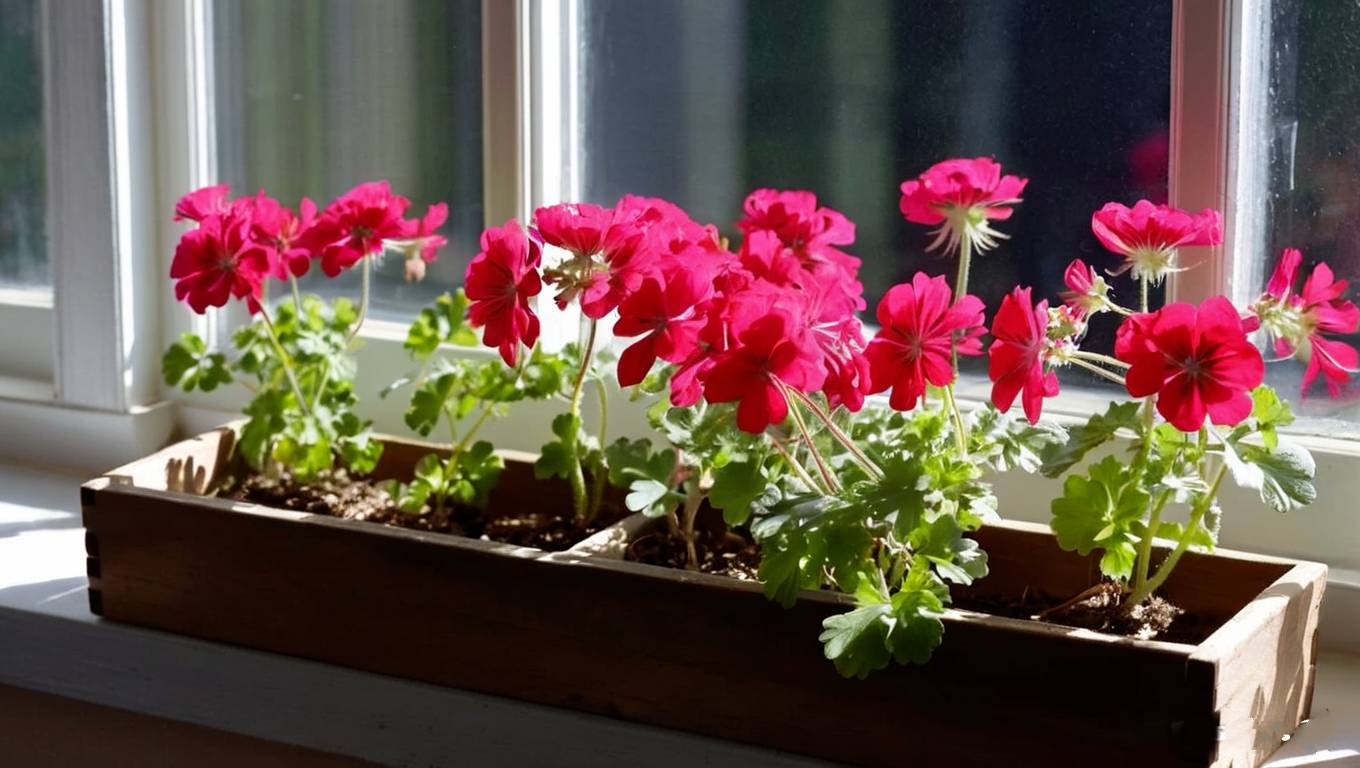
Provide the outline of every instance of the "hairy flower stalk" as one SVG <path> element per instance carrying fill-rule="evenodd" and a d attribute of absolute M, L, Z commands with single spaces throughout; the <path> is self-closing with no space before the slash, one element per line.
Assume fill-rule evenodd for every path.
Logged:
<path fill-rule="evenodd" d="M 570 467 L 569 478 L 573 499 L 573 507 L 577 521 L 583 524 L 593 519 L 595 510 L 591 508 L 585 480 L 579 441 L 579 429 L 574 429 L 564 440 Z M 581 404 L 584 382 L 592 360 L 597 334 L 598 321 L 591 319 L 588 325 L 587 339 L 582 350 L 581 363 L 575 375 L 569 403 L 569 412 L 575 424 L 580 424 Z"/>

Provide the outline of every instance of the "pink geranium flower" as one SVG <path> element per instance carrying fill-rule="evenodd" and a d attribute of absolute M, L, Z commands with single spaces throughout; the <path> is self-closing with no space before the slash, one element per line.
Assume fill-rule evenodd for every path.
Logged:
<path fill-rule="evenodd" d="M 1083 320 L 1092 314 L 1110 311 L 1113 305 L 1109 298 L 1109 286 L 1094 268 L 1088 266 L 1078 258 L 1069 264 L 1064 273 L 1064 281 L 1068 290 L 1061 293 L 1063 300 L 1076 319 Z"/>
<path fill-rule="evenodd" d="M 176 203 L 173 217 L 174 221 L 188 220 L 199 222 L 211 215 L 225 214 L 231 206 L 229 199 L 229 185 L 219 184 L 198 189 L 183 196 Z"/>
<path fill-rule="evenodd" d="M 902 411 L 913 409 L 929 384 L 939 387 L 950 385 L 955 377 L 951 351 L 956 343 L 960 355 L 980 355 L 982 350 L 980 336 L 983 331 L 983 304 L 976 296 L 966 295 L 954 304 L 951 289 L 943 277 L 931 277 L 918 271 L 911 282 L 892 286 L 879 303 L 876 314 L 881 329 L 870 342 L 865 353 L 870 367 L 871 394 L 892 389 L 889 401 L 890 407 Z"/>
<path fill-rule="evenodd" d="M 447 222 L 448 212 L 447 204 L 440 202 L 429 207 L 425 215 L 419 219 L 404 221 L 401 238 L 389 244 L 403 252 L 405 257 L 405 276 L 408 282 L 417 282 L 424 279 L 426 269 L 425 265 L 436 261 L 438 250 L 447 244 L 447 239 L 437 231 Z"/>
<path fill-rule="evenodd" d="M 353 266 L 366 256 L 381 252 L 384 240 L 402 239 L 406 226 L 403 217 L 410 204 L 409 199 L 393 193 L 387 181 L 362 183 L 332 202 L 302 239 L 303 245 L 321 258 L 321 266 L 327 276 L 332 277 Z"/>
<path fill-rule="evenodd" d="M 1033 304 L 1029 287 L 1018 287 L 1005 297 L 993 321 L 991 332 L 995 339 L 989 348 L 989 377 L 993 383 L 992 401 L 1000 411 L 1008 410 L 1020 394 L 1025 414 L 1030 423 L 1037 423 L 1041 413 L 1043 398 L 1058 395 L 1059 385 L 1055 372 L 1047 369 L 1049 312 L 1046 299 Z"/>
<path fill-rule="evenodd" d="M 1095 235 L 1107 249 L 1124 257 L 1126 261 L 1113 274 L 1121 274 L 1131 270 L 1135 278 L 1158 283 L 1169 273 L 1177 271 L 1178 249 L 1182 246 L 1197 246 L 1216 245 L 1222 242 L 1221 213 L 1212 209 L 1205 209 L 1197 215 L 1165 204 L 1158 205 L 1141 199 L 1132 208 L 1114 202 L 1108 203 L 1092 215 L 1091 226 Z"/>
<path fill-rule="evenodd" d="M 1292 293 L 1303 257 L 1298 249 L 1285 249 L 1268 283 L 1265 294 L 1250 308 L 1249 328 L 1264 327 L 1274 340 L 1276 355 L 1293 356 L 1307 364 L 1301 385 L 1304 392 L 1320 375 L 1324 376 L 1330 396 L 1336 397 L 1360 365 L 1360 356 L 1354 347 L 1338 340 L 1327 338 L 1323 333 L 1352 334 L 1360 327 L 1360 311 L 1352 301 L 1341 299 L 1348 287 L 1348 281 L 1335 279 L 1330 266 L 1319 263 L 1303 284 L 1301 293 Z"/>
<path fill-rule="evenodd" d="M 484 328 L 483 344 L 498 348 L 506 365 L 515 366 L 519 344 L 532 347 L 539 336 L 539 320 L 529 305 L 529 300 L 541 291 L 541 282 L 537 270 L 541 257 L 540 246 L 512 219 L 503 226 L 484 230 L 481 239 L 481 250 L 471 261 L 465 274 L 464 289 L 469 301 L 468 318 L 471 325 Z"/>
<path fill-rule="evenodd" d="M 976 252 L 986 252 L 1007 236 L 991 228 L 990 222 L 1009 219 L 1013 212 L 1012 206 L 1019 202 L 1028 179 L 1012 175 L 1003 175 L 999 164 L 990 158 L 981 157 L 973 159 L 950 159 L 934 165 L 915 179 L 902 182 L 900 209 L 907 221 L 928 225 L 938 225 L 928 251 L 943 247 L 946 253 L 955 253 L 966 239 Z"/>
<path fill-rule="evenodd" d="M 232 297 L 246 299 L 248 308 L 252 314 L 259 311 L 263 282 L 274 270 L 269 252 L 250 239 L 251 219 L 243 209 L 204 216 L 198 227 L 182 235 L 176 249 L 169 276 L 177 281 L 174 289 L 177 300 L 185 301 L 193 311 L 202 314 L 209 307 L 222 307 Z"/>
<path fill-rule="evenodd" d="M 776 310 L 760 317 L 737 334 L 735 345 L 716 356 L 704 379 L 703 391 L 705 399 L 712 403 L 740 401 L 736 412 L 738 428 L 757 435 L 770 425 L 782 423 L 787 415 L 788 404 L 778 382 L 805 392 L 815 391 L 822 386 L 825 375 L 820 354 L 809 337 L 804 320 L 786 311 Z"/>
<path fill-rule="evenodd" d="M 620 355 L 617 372 L 619 384 L 626 387 L 635 385 L 644 379 L 657 358 L 673 363 L 682 363 L 692 357 L 698 349 L 698 334 L 708 320 L 698 310 L 698 305 L 710 294 L 712 286 L 708 276 L 702 272 L 683 269 L 670 270 L 664 277 L 649 277 L 619 305 L 619 319 L 614 328 L 615 335 L 622 337 L 642 336 Z"/>
<path fill-rule="evenodd" d="M 275 262 L 275 275 L 284 280 L 290 275 L 301 278 L 309 270 L 312 253 L 300 243 L 302 237 L 315 221 L 317 210 L 315 205 L 310 199 L 303 197 L 296 213 L 261 191 L 251 200 L 252 238 L 271 251 Z"/>
<path fill-rule="evenodd" d="M 1216 425 L 1235 425 L 1251 414 L 1252 402 L 1249 392 L 1263 381 L 1264 364 L 1258 349 L 1247 340 L 1246 330 L 1235 308 L 1225 297 L 1217 296 L 1205 300 L 1199 307 L 1183 303 L 1168 304 L 1156 312 L 1131 316 L 1121 325 L 1116 338 L 1116 357 L 1131 365 L 1126 375 L 1127 390 L 1134 398 L 1158 394 L 1157 409 L 1174 427 L 1184 432 L 1195 432 L 1203 426 L 1206 415 Z"/>
<path fill-rule="evenodd" d="M 546 244 L 565 249 L 582 259 L 589 259 L 603 250 L 605 235 L 614 219 L 614 212 L 601 206 L 584 203 L 564 203 L 559 205 L 538 208 L 534 214 L 534 223 Z"/>

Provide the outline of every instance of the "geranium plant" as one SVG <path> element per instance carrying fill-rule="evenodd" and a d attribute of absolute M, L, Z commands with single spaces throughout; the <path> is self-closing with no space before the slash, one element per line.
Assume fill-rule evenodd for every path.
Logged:
<path fill-rule="evenodd" d="M 1152 310 L 1148 289 L 1179 269 L 1179 249 L 1186 245 L 1213 245 L 1221 242 L 1219 215 L 1210 209 L 1197 215 L 1141 200 L 1131 208 L 1112 202 L 1093 214 L 1091 228 L 1102 244 L 1125 259 L 1114 274 L 1131 273 L 1139 288 L 1137 308 L 1119 305 L 1103 278 L 1078 259 L 1066 269 L 1064 305 L 1049 311 L 1046 342 L 1036 355 L 1043 367 L 1074 363 L 1125 388 L 1136 401 L 1117 403 L 1070 431 L 1069 441 L 1052 447 L 1044 456 L 1044 474 L 1065 477 L 1062 496 L 1052 502 L 1052 527 L 1061 546 L 1081 553 L 1100 552 L 1100 569 L 1110 580 L 1050 610 L 1056 612 L 1080 604 L 1105 611 L 1101 626 L 1151 636 L 1165 630 L 1179 610 L 1154 597 L 1188 549 L 1214 547 L 1222 515 L 1216 498 L 1226 476 L 1257 492 L 1269 507 L 1284 513 L 1314 501 L 1314 463 L 1306 450 L 1277 433 L 1294 420 L 1289 408 L 1264 381 L 1265 360 L 1248 335 L 1261 327 L 1274 339 L 1276 353 L 1309 361 L 1304 388 L 1321 372 L 1334 392 L 1355 370 L 1356 350 L 1320 332 L 1353 333 L 1360 322 L 1360 310 L 1340 297 L 1346 286 L 1320 264 L 1298 295 L 1292 292 L 1300 261 L 1299 251 L 1287 251 L 1261 299 L 1242 310 L 1220 295 L 1197 304 L 1174 303 Z M 1113 357 L 1079 350 L 1088 324 L 1101 314 L 1121 315 Z M 1089 454 L 1116 440 L 1131 454 L 1127 460 L 1111 455 L 1079 465 Z M 1153 551 L 1156 538 L 1169 540 L 1172 549 L 1163 557 Z M 1182 521 L 1172 521 L 1175 508 L 1185 509 Z"/>
<path fill-rule="evenodd" d="M 232 335 L 233 355 L 214 350 L 202 337 L 186 333 L 163 356 L 163 371 L 166 384 L 206 391 L 237 381 L 252 393 L 236 448 L 250 467 L 265 474 L 285 473 L 304 482 L 340 465 L 361 474 L 373 470 L 383 446 L 371 436 L 370 423 L 357 416 L 352 351 L 368 309 L 371 265 L 386 252 L 397 253 L 408 262 L 408 274 L 420 274 L 446 240 L 436 232 L 448 214 L 445 204 L 433 205 L 422 219 L 404 219 L 411 202 L 392 192 L 386 181 L 358 185 L 320 211 L 305 197 L 294 211 L 263 193 L 231 199 L 227 185 L 210 186 L 185 195 L 175 207 L 175 219 L 194 223 L 177 245 L 171 268 L 176 297 L 200 314 L 236 299 L 244 302 L 253 320 Z M 361 270 L 361 293 L 357 305 L 347 297 L 330 301 L 300 294 L 297 279 L 307 273 L 315 261 L 329 278 L 356 266 Z M 271 307 L 266 295 L 271 281 L 289 285 L 291 296 Z"/>
<path fill-rule="evenodd" d="M 983 306 L 966 292 L 969 259 L 994 248 L 1003 235 L 990 225 L 1007 217 L 1025 183 L 986 159 L 945 162 L 904 187 L 903 212 L 940 227 L 934 246 L 959 259 L 957 286 L 922 274 L 890 290 L 877 309 L 882 330 L 867 343 L 857 313 L 866 308 L 857 274 L 859 260 L 841 249 L 854 241 L 854 224 L 804 191 L 756 190 L 746 201 L 738 249 L 664 200 L 625 197 L 613 209 L 571 203 L 538 210 L 532 228 L 493 270 L 481 255 L 469 269 L 470 320 L 513 367 L 520 344 L 532 344 L 538 327 L 528 300 L 544 282 L 555 287 L 558 305 L 578 304 L 586 320 L 585 341 L 570 396 L 538 463 L 544 474 L 563 474 L 572 482 L 574 505 L 588 520 L 598 495 L 588 490 L 585 478 L 608 479 L 627 489 L 626 506 L 667 520 L 669 533 L 683 542 L 687 567 L 703 566 L 695 520 L 704 506 L 720 509 L 728 525 L 747 525 L 762 549 L 759 574 L 768 596 L 788 605 L 802 588 L 834 587 L 856 596 L 856 608 L 829 620 L 823 637 L 828 655 L 845 674 L 864 675 L 894 659 L 924 661 L 940 639 L 949 583 L 968 583 L 986 573 L 986 555 L 965 535 L 995 515 L 995 500 L 982 477 L 986 467 L 1038 469 L 1038 453 L 1064 436 L 1062 429 L 1031 425 L 988 408 L 969 427 L 953 393 L 957 357 L 982 354 Z M 618 383 L 648 393 L 668 390 L 668 399 L 651 408 L 652 421 L 670 445 L 622 439 L 600 451 L 580 426 L 580 386 L 592 369 L 599 320 L 617 310 L 614 334 L 628 340 L 616 367 Z M 891 390 L 889 405 L 913 414 L 860 413 L 868 395 Z M 541 269 L 533 233 L 568 256 Z M 1017 378 L 1008 369 L 997 388 L 1014 396 L 1027 387 L 1031 364 Z M 472 285 L 492 284 L 474 296 Z"/>

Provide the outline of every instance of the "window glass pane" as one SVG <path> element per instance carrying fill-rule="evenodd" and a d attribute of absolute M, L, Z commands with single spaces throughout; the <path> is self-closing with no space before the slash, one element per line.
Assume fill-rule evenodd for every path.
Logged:
<path fill-rule="evenodd" d="M 974 259 L 970 287 L 994 312 L 1007 288 L 1020 282 L 1056 298 L 1065 265 L 1077 256 L 1104 270 L 1119 262 L 1089 232 L 1090 214 L 1109 200 L 1131 204 L 1142 196 L 1164 203 L 1167 180 L 1171 2 L 1087 3 L 987 0 L 907 3 L 894 0 L 755 0 L 738 4 L 691 0 L 581 0 L 584 192 L 589 201 L 609 203 L 625 192 L 668 197 L 733 238 L 744 195 L 758 187 L 809 189 L 857 223 L 857 242 L 846 250 L 864 260 L 862 274 L 871 311 L 886 288 L 918 271 L 952 275 L 953 261 L 923 251 L 930 240 L 926 228 L 905 222 L 898 211 L 899 183 L 951 156 L 994 156 L 1007 171 L 1031 178 L 1022 206 L 1000 228 L 1012 238 L 995 252 Z M 1098 349 L 1111 346 L 1114 323 L 1096 322 L 1089 343 Z M 1111 278 L 1116 293 L 1136 301 L 1131 279 Z M 1077 370 L 1072 381 L 1093 381 Z"/>
<path fill-rule="evenodd" d="M 46 249 L 45 220 L 45 167 L 41 51 L 38 0 L 0 0 L 0 288 L 46 288 L 50 286 Z"/>
<path fill-rule="evenodd" d="M 1304 255 L 1299 284 L 1318 262 L 1327 262 L 1338 277 L 1354 281 L 1360 277 L 1360 4 L 1311 0 L 1277 0 L 1269 4 L 1269 85 L 1263 127 L 1268 145 L 1268 192 L 1265 202 L 1265 248 L 1258 255 L 1252 289 L 1261 291 L 1284 247 L 1299 248 Z M 1360 423 L 1360 390 L 1352 384 L 1333 401 L 1320 376 L 1304 398 L 1294 398 L 1296 409 L 1311 417 L 1310 428 L 1355 433 Z M 1297 362 L 1270 364 L 1267 380 L 1290 395 L 1299 393 L 1305 368 Z M 1360 336 L 1340 337 L 1328 335 L 1359 346 Z M 1355 291 L 1347 291 L 1346 298 L 1355 299 Z"/>
<path fill-rule="evenodd" d="M 220 176 L 239 194 L 263 188 L 289 206 L 306 194 L 321 205 L 360 182 L 384 179 L 413 202 L 412 218 L 433 202 L 447 201 L 451 213 L 443 232 L 450 241 L 422 284 L 406 284 L 401 258 L 390 254 L 374 275 L 373 310 L 377 316 L 408 317 L 434 296 L 460 283 L 483 224 L 480 0 L 387 0 L 383 2 L 282 0 L 220 0 L 214 4 L 214 60 Z M 304 290 L 357 295 L 357 270 L 327 281 L 315 264 L 303 283 Z"/>

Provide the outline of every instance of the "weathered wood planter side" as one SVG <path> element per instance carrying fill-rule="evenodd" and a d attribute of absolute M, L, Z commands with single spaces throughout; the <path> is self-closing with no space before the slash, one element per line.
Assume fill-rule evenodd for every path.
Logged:
<path fill-rule="evenodd" d="M 928 666 L 889 668 L 865 681 L 841 680 L 816 642 L 822 619 L 843 607 L 845 596 L 808 592 L 791 611 L 768 603 L 754 584 L 583 555 L 545 555 L 537 550 L 275 510 L 183 493 L 208 487 L 229 452 L 222 433 L 209 433 L 91 482 L 84 489 L 92 609 L 111 619 L 438 684 L 561 706 L 853 763 L 891 766 L 915 760 L 952 765 L 1256 765 L 1306 713 L 1312 684 L 1313 636 L 1325 570 L 1322 566 L 1235 555 L 1185 558 L 1171 587 L 1174 598 L 1232 619 L 1200 646 L 1119 639 L 1031 622 L 954 611 L 946 617 L 946 641 Z M 1087 582 L 1089 562 L 1058 550 L 1049 536 L 1033 526 L 1006 525 L 983 530 L 997 589 L 1025 583 L 1056 591 Z M 517 504 L 563 503 L 509 471 L 503 497 Z M 391 440 L 383 472 L 398 473 L 427 447 Z M 1012 569 L 1052 562 L 1036 575 Z M 1115 679 L 1121 695 L 1103 695 Z"/>

